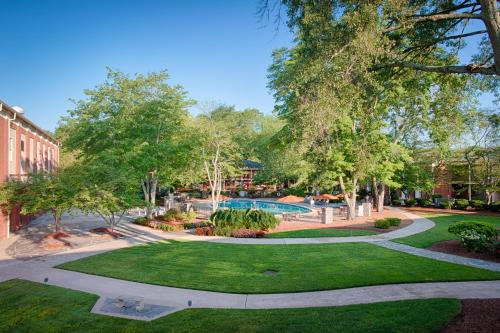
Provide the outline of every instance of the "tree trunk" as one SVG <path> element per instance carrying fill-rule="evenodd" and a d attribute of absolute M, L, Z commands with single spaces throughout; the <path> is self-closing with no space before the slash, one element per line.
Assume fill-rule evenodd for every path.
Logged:
<path fill-rule="evenodd" d="M 471 185 L 472 179 L 472 167 L 470 162 L 468 160 L 468 200 L 471 201 L 472 199 L 472 183 Z"/>
<path fill-rule="evenodd" d="M 384 208 L 385 190 L 385 184 L 381 182 L 377 182 L 377 181 L 376 177 L 372 177 L 372 194 L 373 192 L 375 198 L 374 203 L 375 207 L 377 210 L 377 212 L 382 212 Z"/>
<path fill-rule="evenodd" d="M 142 186 L 144 197 L 146 202 L 148 203 L 146 209 L 146 216 L 149 220 L 153 218 L 153 209 L 155 205 L 156 190 L 158 182 L 158 180 L 154 171 L 149 173 L 147 179 L 143 181 Z"/>
<path fill-rule="evenodd" d="M 61 231 L 61 218 L 59 214 L 57 213 L 53 213 L 53 215 L 55 223 L 55 232 L 57 233 Z"/>
<path fill-rule="evenodd" d="M 347 217 L 348 218 L 346 219 L 351 221 L 355 219 L 356 215 L 356 193 L 357 179 L 353 179 L 353 187 L 352 191 L 348 192 L 347 191 L 345 185 L 344 180 L 342 176 L 339 176 L 339 184 L 346 203 L 348 207 Z"/>
<path fill-rule="evenodd" d="M 493 61 L 496 74 L 500 76 L 500 15 L 498 12 L 497 0 L 478 0 L 481 6 L 482 14 L 481 12 L 482 19 L 486 27 L 491 44 L 494 58 L 494 61 Z"/>

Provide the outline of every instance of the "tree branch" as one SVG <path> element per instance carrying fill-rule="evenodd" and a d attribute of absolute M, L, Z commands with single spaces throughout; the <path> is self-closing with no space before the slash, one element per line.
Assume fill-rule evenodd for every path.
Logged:
<path fill-rule="evenodd" d="M 423 71 L 428 72 L 455 74 L 473 74 L 494 75 L 498 75 L 495 70 L 493 66 L 484 67 L 476 64 L 462 65 L 455 66 L 451 65 L 436 66 L 405 62 L 399 61 L 391 63 L 381 64 L 373 67 L 374 70 L 378 69 L 390 67 L 399 68 L 410 68 Z"/>
<path fill-rule="evenodd" d="M 478 19 L 482 20 L 483 19 L 482 15 L 478 14 L 466 13 L 461 13 L 451 12 L 453 13 L 439 14 L 434 14 L 418 17 L 411 18 L 409 22 L 413 24 L 418 23 L 432 21 L 448 20 L 463 19 Z M 405 27 L 405 25 L 399 25 L 397 26 L 386 28 L 386 32 L 390 32 Z"/>

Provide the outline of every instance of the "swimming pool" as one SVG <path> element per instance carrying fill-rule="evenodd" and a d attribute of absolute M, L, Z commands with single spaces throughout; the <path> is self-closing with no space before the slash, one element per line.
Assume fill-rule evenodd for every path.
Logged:
<path fill-rule="evenodd" d="M 311 210 L 307 208 L 296 205 L 276 202 L 269 201 L 249 200 L 230 200 L 226 201 L 220 202 L 219 207 L 221 208 L 244 209 L 261 209 L 270 212 L 274 214 L 289 213 L 299 213 L 303 214 L 311 212 Z"/>

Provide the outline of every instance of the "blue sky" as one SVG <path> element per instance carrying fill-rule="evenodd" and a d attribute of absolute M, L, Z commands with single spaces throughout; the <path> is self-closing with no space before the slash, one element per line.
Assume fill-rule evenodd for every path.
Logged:
<path fill-rule="evenodd" d="M 49 0 L 0 0 L 2 23 L 0 27 L 0 39 L 2 46 L 0 57 L 0 98 L 11 105 L 21 105 L 25 110 L 28 117 L 45 129 L 54 130 L 59 119 L 72 105 L 68 98 L 84 98 L 83 90 L 105 81 L 106 66 L 131 74 L 143 73 L 165 69 L 170 73 L 171 82 L 183 85 L 191 98 L 200 101 L 215 101 L 235 105 L 239 109 L 254 107 L 268 114 L 273 108 L 273 99 L 267 88 L 267 69 L 271 62 L 272 49 L 290 45 L 292 37 L 286 27 L 280 27 L 277 32 L 274 24 L 260 21 L 257 12 L 259 0 L 178 1 L 74 0 L 59 1 Z M 485 95 L 483 105 L 491 105 L 491 97 Z"/>
<path fill-rule="evenodd" d="M 3 22 L 0 28 L 0 38 L 3 50 L 0 56 L 0 99 L 12 105 L 21 105 L 25 110 L 28 117 L 44 128 L 53 130 L 60 116 L 73 106 L 67 98 L 83 98 L 83 90 L 105 81 L 106 66 L 129 73 L 143 73 L 166 69 L 171 77 L 171 82 L 183 85 L 191 98 L 200 101 L 216 101 L 235 105 L 239 108 L 255 107 L 266 113 L 272 111 L 273 99 L 266 87 L 267 68 L 271 62 L 272 49 L 289 45 L 292 37 L 285 27 L 277 31 L 272 23 L 265 25 L 257 15 L 258 1 L 246 0 L 234 1 L 99 1 L 45 1 L 0 0 Z"/>

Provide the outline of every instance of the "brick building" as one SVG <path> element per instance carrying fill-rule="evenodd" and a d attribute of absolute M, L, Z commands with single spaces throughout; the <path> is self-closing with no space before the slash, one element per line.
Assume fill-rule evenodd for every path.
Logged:
<path fill-rule="evenodd" d="M 25 179 L 29 174 L 43 171 L 47 172 L 51 172 L 56 169 L 58 165 L 59 151 L 57 141 L 49 134 L 36 125 L 24 116 L 21 109 L 10 106 L 0 100 L 0 183 L 6 180 L 10 177 L 15 177 L 19 179 Z M 31 217 L 20 215 L 18 209 L 12 212 L 10 220 L 0 211 L 0 240 L 8 238 L 11 232 L 17 230 L 29 221 Z"/>

